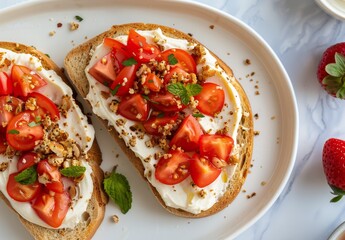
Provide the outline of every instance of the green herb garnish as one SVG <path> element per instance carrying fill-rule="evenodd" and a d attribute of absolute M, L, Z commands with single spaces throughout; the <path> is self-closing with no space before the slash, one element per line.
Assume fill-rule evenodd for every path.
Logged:
<path fill-rule="evenodd" d="M 196 114 L 192 114 L 192 116 L 197 118 L 201 118 L 206 117 L 202 114 L 200 113 L 194 113 Z"/>
<path fill-rule="evenodd" d="M 174 95 L 180 97 L 182 104 L 187 105 L 190 101 L 190 97 L 193 96 L 197 95 L 201 92 L 202 86 L 198 84 L 187 84 L 186 86 L 181 83 L 172 83 L 167 86 L 168 91 Z"/>
<path fill-rule="evenodd" d="M 80 22 L 83 21 L 83 18 L 77 15 L 76 14 L 75 19 Z"/>
<path fill-rule="evenodd" d="M 105 192 L 106 192 L 111 199 L 120 207 L 122 213 L 127 213 L 131 207 L 132 201 L 132 194 L 129 183 L 125 176 L 119 173 L 115 173 L 115 169 L 108 177 L 104 179 L 103 183 Z"/>
<path fill-rule="evenodd" d="M 33 184 L 37 179 L 37 175 L 36 168 L 33 166 L 30 167 L 24 170 L 20 173 L 14 177 L 17 182 L 21 184 L 26 185 Z"/>
<path fill-rule="evenodd" d="M 111 93 L 113 96 L 117 94 L 118 91 L 121 86 L 121 84 L 117 84 L 114 89 L 111 90 Z"/>
<path fill-rule="evenodd" d="M 8 131 L 8 134 L 19 134 L 20 132 L 19 131 L 15 129 L 12 129 Z"/>
<path fill-rule="evenodd" d="M 137 64 L 137 62 L 133 57 L 131 58 L 130 58 L 122 62 L 122 65 L 125 66 L 131 66 Z"/>
<path fill-rule="evenodd" d="M 63 176 L 70 177 L 74 177 L 76 178 L 81 176 L 85 173 L 86 169 L 84 166 L 73 166 L 65 168 L 64 168 L 60 170 L 60 172 Z"/>
<path fill-rule="evenodd" d="M 170 65 L 174 65 L 178 63 L 178 61 L 174 55 L 175 54 L 171 54 L 169 55 L 168 56 L 168 61 Z"/>
<path fill-rule="evenodd" d="M 41 122 L 37 122 L 33 121 L 29 123 L 28 124 L 29 127 L 33 127 L 41 125 Z"/>

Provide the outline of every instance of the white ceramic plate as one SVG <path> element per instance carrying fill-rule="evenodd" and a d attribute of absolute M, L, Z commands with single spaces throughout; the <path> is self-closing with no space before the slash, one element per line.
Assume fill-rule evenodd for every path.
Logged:
<path fill-rule="evenodd" d="M 336 18 L 340 20 L 345 20 L 345 0 L 316 0 L 316 3 L 326 12 Z"/>
<path fill-rule="evenodd" d="M 146 185 L 103 127 L 94 119 L 98 140 L 102 149 L 104 158 L 103 170 L 110 170 L 115 164 L 119 164 L 118 171 L 126 175 L 133 191 L 133 207 L 126 215 L 122 214 L 114 203 L 108 204 L 104 220 L 93 239 L 108 239 L 113 236 L 117 239 L 187 239 L 216 239 L 233 238 L 242 232 L 260 218 L 278 197 L 287 181 L 293 166 L 296 153 L 298 132 L 298 114 L 293 90 L 289 79 L 281 63 L 267 44 L 250 28 L 238 20 L 224 13 L 197 3 L 181 1 L 112 1 L 54 0 L 56 1 L 32 1 L 0 12 L 1 40 L 20 42 L 28 45 L 32 45 L 46 53 L 61 66 L 65 55 L 72 47 L 101 32 L 105 31 L 113 24 L 133 22 L 150 22 L 171 26 L 191 34 L 224 60 L 234 71 L 249 96 L 254 114 L 258 114 L 259 118 L 255 122 L 255 130 L 260 131 L 260 135 L 255 137 L 255 144 L 251 171 L 243 188 L 247 192 L 242 192 L 230 206 L 216 215 L 201 219 L 187 219 L 174 216 L 165 211 L 157 202 Z M 13 213 L 1 201 L 0 212 L 1 239 L 27 239 L 27 234 Z M 76 14 L 84 19 L 80 24 L 79 30 L 69 31 L 69 22 L 73 21 Z M 115 214 L 121 219 L 118 224 L 113 223 L 110 217 Z M 251 65 L 244 64 L 245 59 L 250 59 Z M 51 31 L 56 31 L 55 36 L 48 36 Z M 254 192 L 255 196 L 249 199 L 246 197 Z M 62 27 L 58 28 L 56 23 L 62 23 Z M 254 92 L 259 91 L 259 96 Z"/>

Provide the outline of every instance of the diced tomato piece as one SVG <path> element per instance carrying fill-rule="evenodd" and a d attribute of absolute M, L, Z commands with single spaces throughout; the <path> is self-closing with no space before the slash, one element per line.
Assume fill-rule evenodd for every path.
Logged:
<path fill-rule="evenodd" d="M 143 86 L 147 87 L 148 89 L 154 92 L 158 92 L 160 91 L 162 86 L 162 82 L 161 80 L 157 75 L 153 73 L 149 73 L 146 78 L 145 82 L 144 82 Z"/>
<path fill-rule="evenodd" d="M 2 154 L 6 152 L 7 146 L 5 135 L 0 135 L 0 154 Z"/>
<path fill-rule="evenodd" d="M 163 128 L 168 124 L 170 124 L 175 123 L 178 117 L 178 114 L 174 113 L 176 114 L 166 114 L 163 116 L 162 117 L 158 116 L 151 116 L 147 121 L 143 123 L 143 126 L 145 130 L 148 134 L 155 135 L 157 136 L 162 135 Z M 161 129 L 161 131 L 158 130 Z"/>
<path fill-rule="evenodd" d="M 191 161 L 190 162 L 190 168 L 189 168 L 191 176 L 194 182 L 198 187 L 202 188 L 207 186 L 216 180 L 220 174 L 222 170 L 221 169 L 214 166 L 206 157 L 202 157 L 197 154 L 194 154 Z"/>
<path fill-rule="evenodd" d="M 71 203 L 71 198 L 67 192 L 59 193 L 55 193 L 54 196 L 50 195 L 48 192 L 44 192 L 38 196 L 32 206 L 35 211 L 40 218 L 46 223 L 52 227 L 56 228 L 61 225 L 66 216 Z"/>
<path fill-rule="evenodd" d="M 14 65 L 11 72 L 11 76 L 13 83 L 13 95 L 17 97 L 18 96 L 26 97 L 28 94 L 46 85 L 47 84 L 45 80 L 39 75 L 36 72 L 25 66 L 19 65 Z"/>
<path fill-rule="evenodd" d="M 104 56 L 98 61 L 89 69 L 88 73 L 93 77 L 99 82 L 103 84 L 103 85 L 110 86 L 113 81 L 115 80 L 117 75 L 114 66 L 112 55 L 112 53 L 111 52 Z"/>
<path fill-rule="evenodd" d="M 224 105 L 225 97 L 225 95 L 224 90 L 217 84 L 208 82 L 201 85 L 202 89 L 200 93 L 194 97 L 198 102 L 197 109 L 204 114 L 211 116 L 213 116 L 221 111 Z"/>
<path fill-rule="evenodd" d="M 108 37 L 104 39 L 104 44 L 109 47 L 118 49 L 122 49 L 125 50 L 126 48 L 126 46 L 124 44 L 117 40 L 112 38 L 108 38 Z"/>
<path fill-rule="evenodd" d="M 186 79 L 190 76 L 189 75 L 186 71 L 179 67 L 173 67 L 164 77 L 164 85 L 166 85 L 170 82 L 172 78 L 178 79 L 182 77 Z M 192 79 L 188 79 L 190 80 L 185 82 L 188 82 Z"/>
<path fill-rule="evenodd" d="M 32 200 L 38 196 L 41 191 L 41 184 L 38 183 L 38 181 L 32 184 L 25 185 L 21 184 L 15 180 L 15 176 L 19 174 L 20 173 L 13 173 L 9 175 L 9 178 L 7 184 L 7 191 L 10 197 L 15 200 L 21 202 L 28 202 Z"/>
<path fill-rule="evenodd" d="M 0 96 L 0 133 L 4 133 L 6 127 L 11 119 L 22 110 L 23 105 L 23 101 L 21 99 L 11 96 Z"/>
<path fill-rule="evenodd" d="M 177 131 L 173 137 L 170 143 L 171 148 L 174 144 L 176 147 L 180 147 L 186 151 L 195 151 L 198 149 L 199 139 L 203 134 L 203 131 L 201 127 L 199 122 L 191 115 L 188 115 L 183 121 L 179 127 Z"/>
<path fill-rule="evenodd" d="M 180 99 L 169 92 L 160 92 L 158 93 L 150 93 L 148 96 L 150 100 L 150 105 L 155 109 L 164 112 L 175 112 L 183 110 L 187 106 L 177 102 L 180 101 L 178 100 Z"/>
<path fill-rule="evenodd" d="M 4 72 L 0 72 L 0 96 L 7 95 L 11 95 L 13 92 L 13 86 L 12 79 Z"/>
<path fill-rule="evenodd" d="M 159 160 L 156 166 L 155 176 L 157 180 L 161 182 L 162 183 L 169 185 L 173 185 L 181 182 L 185 179 L 190 175 L 189 170 L 189 166 L 191 159 L 188 154 L 175 150 L 171 150 L 167 153 L 171 155 L 171 157 L 167 158 L 163 157 Z"/>
<path fill-rule="evenodd" d="M 8 124 L 6 132 L 6 138 L 9 145 L 16 150 L 23 151 L 32 150 L 36 145 L 36 141 L 43 139 L 43 129 L 41 125 L 36 124 L 36 120 L 31 111 L 24 111 L 13 117 Z"/>
<path fill-rule="evenodd" d="M 199 140 L 200 150 L 200 155 L 202 156 L 206 156 L 211 160 L 215 157 L 223 160 L 229 163 L 229 159 L 234 143 L 233 139 L 230 136 L 213 134 L 206 134 L 201 136 Z"/>
<path fill-rule="evenodd" d="M 138 64 L 134 64 L 136 65 L 126 66 L 121 70 L 113 83 L 112 83 L 110 88 L 114 91 L 115 95 L 120 96 L 124 96 L 128 94 L 129 93 L 129 89 L 133 87 L 134 81 L 136 78 L 136 72 L 138 68 Z"/>
<path fill-rule="evenodd" d="M 36 164 L 39 160 L 38 154 L 34 152 L 24 152 L 26 153 L 22 153 L 22 154 L 18 160 L 17 164 L 17 168 L 18 172 L 20 172 Z"/>
<path fill-rule="evenodd" d="M 131 59 L 131 55 L 127 52 L 121 48 L 120 49 L 116 48 L 113 48 L 111 52 L 111 54 L 113 61 L 114 66 L 116 74 L 119 74 L 120 72 L 125 66 L 123 63 L 124 61 L 129 59 L 130 57 Z"/>
<path fill-rule="evenodd" d="M 47 113 L 50 114 L 51 119 L 54 120 L 60 119 L 60 115 L 59 110 L 53 101 L 51 100 L 47 97 L 37 92 L 33 92 L 28 95 L 29 97 L 36 98 L 37 105 L 41 108 Z"/>
<path fill-rule="evenodd" d="M 159 55 L 160 51 L 156 45 L 147 43 L 147 42 L 146 38 L 141 35 L 134 30 L 135 29 L 130 29 L 128 37 L 127 45 L 127 49 L 128 51 L 138 62 L 143 63 L 149 62 L 152 59 L 154 59 Z"/>
<path fill-rule="evenodd" d="M 165 61 L 170 65 L 174 67 L 178 67 L 189 73 L 196 73 L 196 65 L 195 61 L 191 55 L 186 51 L 181 49 L 173 48 L 174 49 L 169 49 L 164 51 L 160 53 L 160 58 Z"/>
<path fill-rule="evenodd" d="M 132 95 L 128 95 L 121 100 L 118 107 L 118 113 L 122 115 L 124 117 L 130 120 L 137 121 L 143 121 L 147 120 L 149 113 L 149 107 L 146 100 L 139 94 L 134 94 Z"/>
<path fill-rule="evenodd" d="M 43 160 L 39 162 L 37 166 L 37 172 L 39 176 L 42 176 L 42 174 L 47 181 L 44 184 L 47 188 L 48 189 L 55 192 L 62 193 L 64 190 L 64 186 L 61 180 L 61 173 L 60 173 L 58 168 L 49 164 L 47 160 Z"/>

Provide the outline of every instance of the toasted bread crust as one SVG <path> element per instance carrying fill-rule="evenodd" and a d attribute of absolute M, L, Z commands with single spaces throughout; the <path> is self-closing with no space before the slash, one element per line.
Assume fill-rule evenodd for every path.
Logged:
<path fill-rule="evenodd" d="M 92 175 L 94 190 L 86 211 L 81 222 L 73 229 L 49 229 L 39 226 L 28 221 L 23 218 L 18 214 L 20 220 L 25 227 L 35 239 L 62 239 L 66 240 L 71 239 L 91 239 L 95 233 L 104 218 L 105 206 L 108 200 L 102 188 L 102 185 L 104 174 L 100 167 L 102 160 L 101 152 L 96 140 L 95 138 L 92 146 L 88 152 L 89 159 L 90 159 L 89 163 L 92 169 Z M 47 56 L 34 48 L 21 44 L 10 42 L 0 42 L 0 48 L 4 48 L 19 53 L 28 53 L 40 59 L 44 68 L 48 70 L 53 70 L 63 79 L 65 83 L 69 83 L 59 67 Z M 7 198 L 0 192 L 0 196 L 7 204 L 10 207 L 15 211 L 11 206 Z"/>
<path fill-rule="evenodd" d="M 253 146 L 253 126 L 252 113 L 249 101 L 242 87 L 233 76 L 233 72 L 224 62 L 211 52 L 217 60 L 220 65 L 227 73 L 233 79 L 232 83 L 240 95 L 243 111 L 247 113 L 243 115 L 240 123 L 243 127 L 239 129 L 237 142 L 245 146 L 240 149 L 239 164 L 233 177 L 229 188 L 221 199 L 209 209 L 198 214 L 193 214 L 180 209 L 176 209 L 171 207 L 167 207 L 157 191 L 146 179 L 144 175 L 144 168 L 140 160 L 125 144 L 123 140 L 119 138 L 119 134 L 112 128 L 111 134 L 133 164 L 145 181 L 147 181 L 154 194 L 162 206 L 168 211 L 176 215 L 184 217 L 195 218 L 203 217 L 211 215 L 220 211 L 229 205 L 235 198 L 238 194 L 246 178 L 248 170 L 250 166 Z M 187 34 L 172 28 L 156 24 L 134 23 L 120 25 L 115 25 L 109 30 L 98 35 L 86 42 L 80 45 L 69 52 L 65 59 L 65 68 L 67 74 L 79 93 L 85 98 L 88 92 L 89 86 L 87 78 L 84 71 L 90 60 L 90 51 L 100 44 L 105 37 L 115 37 L 121 35 L 128 35 L 129 29 L 133 28 L 137 30 L 152 30 L 160 28 L 165 35 L 173 38 L 184 39 L 190 42 L 201 44 L 199 42 Z M 107 127 L 108 121 L 100 119 Z"/>

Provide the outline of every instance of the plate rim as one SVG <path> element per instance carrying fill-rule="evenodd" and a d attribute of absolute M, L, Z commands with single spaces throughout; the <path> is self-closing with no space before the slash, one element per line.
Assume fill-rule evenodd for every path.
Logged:
<path fill-rule="evenodd" d="M 223 18 L 235 25 L 236 25 L 243 29 L 259 42 L 272 60 L 279 66 L 279 72 L 283 75 L 285 80 L 284 82 L 288 88 L 291 102 L 291 106 L 294 111 L 292 113 L 290 117 L 295 127 L 291 135 L 294 140 L 292 147 L 290 150 L 290 161 L 278 187 L 270 200 L 266 202 L 263 208 L 249 221 L 241 227 L 226 237 L 228 238 L 232 238 L 237 236 L 242 233 L 260 219 L 273 205 L 281 194 L 284 188 L 285 188 L 290 177 L 296 160 L 299 135 L 298 137 L 299 129 L 299 116 L 296 97 L 291 80 L 284 66 L 279 58 L 269 44 L 265 41 L 263 37 L 247 24 L 236 17 L 229 14 L 221 10 L 205 4 L 204 3 L 187 0 L 152 0 L 158 2 L 167 2 L 192 5 L 219 15 Z M 51 3 L 55 2 L 63 5 L 66 4 L 74 4 L 78 3 L 84 6 L 86 6 L 95 1 L 89 0 L 47 0 L 49 1 L 41 0 L 32 0 L 24 2 L 18 4 L 0 9 L 0 13 L 5 14 L 3 13 L 15 12 L 27 7 L 31 7 L 37 4 L 50 2 Z M 116 4 L 116 2 L 125 2 L 124 0 L 118 0 L 114 1 L 108 0 L 101 0 L 99 4 L 111 3 Z M 126 2 L 135 3 L 137 0 L 127 0 Z"/>

